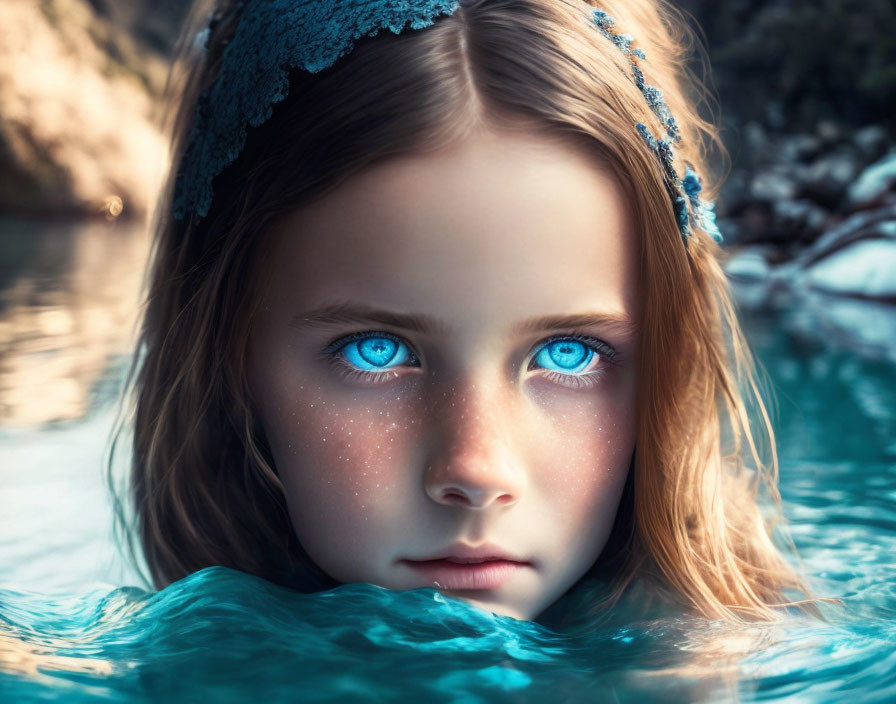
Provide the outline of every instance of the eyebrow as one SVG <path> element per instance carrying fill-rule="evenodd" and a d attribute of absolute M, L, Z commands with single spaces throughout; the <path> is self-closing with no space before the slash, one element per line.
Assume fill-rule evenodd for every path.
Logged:
<path fill-rule="evenodd" d="M 292 320 L 292 325 L 299 328 L 320 327 L 329 327 L 348 324 L 380 324 L 423 334 L 448 336 L 450 329 L 442 319 L 423 314 L 400 313 L 351 302 L 340 302 L 327 304 L 295 315 Z M 586 312 L 567 315 L 550 315 L 533 318 L 517 324 L 511 330 L 511 335 L 524 335 L 558 329 L 571 329 L 592 326 L 603 327 L 624 336 L 635 335 L 638 327 L 629 315 L 609 312 Z"/>

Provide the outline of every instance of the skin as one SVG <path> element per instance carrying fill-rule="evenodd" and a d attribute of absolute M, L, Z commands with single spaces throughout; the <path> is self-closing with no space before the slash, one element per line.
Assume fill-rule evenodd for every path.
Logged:
<path fill-rule="evenodd" d="M 637 339 L 636 251 L 633 218 L 617 180 L 590 155 L 530 133 L 502 134 L 484 131 L 444 152 L 393 159 L 368 170 L 278 221 L 267 233 L 262 273 L 263 299 L 250 335 L 248 379 L 253 403 L 270 444 L 297 537 L 320 568 L 339 582 L 368 582 L 396 590 L 435 587 L 399 559 L 429 559 L 457 541 L 475 546 L 489 541 L 532 563 L 495 590 L 440 590 L 499 615 L 532 621 L 581 578 L 601 553 L 613 524 L 634 448 Z M 330 343 L 353 333 L 393 334 L 396 357 L 364 378 L 342 372 L 321 354 Z M 424 332 L 379 322 L 313 323 L 308 312 L 334 303 L 359 304 L 392 312 L 420 314 L 440 320 L 440 326 Z M 539 353 L 551 337 L 587 334 L 616 350 L 612 360 L 605 347 L 574 375 Z M 514 328 L 530 318 L 598 312 L 617 319 L 522 332 Z M 348 370 L 358 358 L 357 339 L 334 353 Z M 572 350 L 588 355 L 588 348 L 574 340 Z M 576 380 L 597 382 L 575 389 Z"/>

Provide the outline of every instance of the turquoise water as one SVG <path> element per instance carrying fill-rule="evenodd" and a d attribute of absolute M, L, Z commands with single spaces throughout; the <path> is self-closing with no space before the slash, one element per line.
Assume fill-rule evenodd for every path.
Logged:
<path fill-rule="evenodd" d="M 733 627 L 662 608 L 644 610 L 645 595 L 636 586 L 608 622 L 561 628 L 494 615 L 428 588 L 398 593 L 367 584 L 350 584 L 319 594 L 301 595 L 226 568 L 209 568 L 156 593 L 125 584 L 138 584 L 124 564 L 111 559 L 110 518 L 100 482 L 101 461 L 126 345 L 108 339 L 100 360 L 86 361 L 57 398 L 82 402 L 83 413 L 32 421 L 46 404 L 28 405 L 20 389 L 0 384 L 0 405 L 7 413 L 0 435 L 2 501 L 0 505 L 0 702 L 200 701 L 660 702 L 895 702 L 896 693 L 896 345 L 862 332 L 863 326 L 895 311 L 866 304 L 817 301 L 779 301 L 780 310 L 745 311 L 746 329 L 776 392 L 782 497 L 791 532 L 815 593 L 842 597 L 846 610 L 825 609 L 828 624 L 797 615 L 785 624 Z M 110 310 L 122 296 L 102 293 L 102 268 L 66 268 L 46 253 L 71 244 L 65 236 L 46 235 L 4 286 L 3 330 L 24 330 L 2 349 L 0 364 L 36 369 L 36 378 L 54 381 L 46 364 L 76 346 L 71 337 L 80 327 L 102 326 L 95 310 Z M 106 251 L 108 231 L 77 235 L 78 246 Z M 92 304 L 77 295 L 81 278 L 91 280 Z M 557 605 L 557 614 L 573 609 L 582 589 Z"/>

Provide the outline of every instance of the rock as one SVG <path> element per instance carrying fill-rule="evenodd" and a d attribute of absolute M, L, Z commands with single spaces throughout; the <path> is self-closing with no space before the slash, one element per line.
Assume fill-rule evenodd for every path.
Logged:
<path fill-rule="evenodd" d="M 820 141 L 823 147 L 829 147 L 835 145 L 841 141 L 842 137 L 842 133 L 840 127 L 834 122 L 830 120 L 820 120 L 816 126 L 816 134 Z"/>
<path fill-rule="evenodd" d="M 834 152 L 820 156 L 806 169 L 801 174 L 800 195 L 830 209 L 837 209 L 842 202 L 850 185 L 854 180 L 861 167 L 860 161 L 854 150 L 840 149 Z"/>
<path fill-rule="evenodd" d="M 105 213 L 114 217 L 122 210 L 109 204 L 122 204 L 126 216 L 147 212 L 154 199 L 166 166 L 168 146 L 157 122 L 158 102 L 168 65 L 162 57 L 139 50 L 127 36 L 96 16 L 93 6 L 84 0 L 3 3 L 0 59 L 0 210 L 51 215 L 61 213 Z"/>
<path fill-rule="evenodd" d="M 887 150 L 889 140 L 888 135 L 885 129 L 878 125 L 869 125 L 854 132 L 852 136 L 852 140 L 867 164 L 881 157 Z"/>
<path fill-rule="evenodd" d="M 743 145 L 742 156 L 744 164 L 748 168 L 756 168 L 768 163 L 771 161 L 771 153 L 769 139 L 763 126 L 759 122 L 751 121 L 745 124 L 743 128 Z"/>
<path fill-rule="evenodd" d="M 745 206 L 739 216 L 739 224 L 737 230 L 737 242 L 745 244 L 770 241 L 774 237 L 770 227 L 772 220 L 772 207 L 765 201 L 754 201 Z"/>
<path fill-rule="evenodd" d="M 787 126 L 787 115 L 781 102 L 777 100 L 770 100 L 765 107 L 765 121 L 775 130 L 781 130 Z"/>
<path fill-rule="evenodd" d="M 896 203 L 884 208 L 857 212 L 828 230 L 810 247 L 803 249 L 794 262 L 799 268 L 806 270 L 815 263 L 863 239 L 896 238 Z"/>
<path fill-rule="evenodd" d="M 729 277 L 734 279 L 750 281 L 755 280 L 761 280 L 766 279 L 770 271 L 770 267 L 765 257 L 754 249 L 746 249 L 732 256 L 725 264 L 724 268 Z"/>
<path fill-rule="evenodd" d="M 772 227 L 776 233 L 778 239 L 786 239 L 807 242 L 815 241 L 823 230 L 828 215 L 821 207 L 806 199 L 782 200 L 774 202 Z"/>
<path fill-rule="evenodd" d="M 831 293 L 896 302 L 896 239 L 866 239 L 838 251 L 813 265 L 806 273 L 806 282 L 813 288 Z"/>
<path fill-rule="evenodd" d="M 812 310 L 815 314 L 813 335 L 820 337 L 833 333 L 844 346 L 855 350 L 865 356 L 888 358 L 896 363 L 896 315 L 892 304 L 813 292 L 810 298 Z"/>
<path fill-rule="evenodd" d="M 762 279 L 743 279 L 732 277 L 730 281 L 731 288 L 734 293 L 739 308 L 750 310 L 757 310 L 766 309 L 771 306 L 773 298 L 773 292 L 768 282 Z"/>
<path fill-rule="evenodd" d="M 782 141 L 781 147 L 779 153 L 779 158 L 786 163 L 804 163 L 808 162 L 816 157 L 820 151 L 821 147 L 821 142 L 815 135 L 803 133 L 789 136 Z"/>
<path fill-rule="evenodd" d="M 865 206 L 876 201 L 896 184 L 896 150 L 891 152 L 862 171 L 859 177 L 848 189 L 848 203 L 853 207 Z"/>
<path fill-rule="evenodd" d="M 797 185 L 789 176 L 783 168 L 773 167 L 769 169 L 764 169 L 755 174 L 751 180 L 749 192 L 753 199 L 773 202 L 784 199 L 791 199 L 796 195 Z"/>

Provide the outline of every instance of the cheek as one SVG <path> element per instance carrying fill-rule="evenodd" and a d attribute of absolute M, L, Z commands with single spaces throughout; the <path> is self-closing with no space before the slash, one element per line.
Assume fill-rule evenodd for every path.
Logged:
<path fill-rule="evenodd" d="M 531 423 L 529 437 L 538 437 L 533 452 L 543 470 L 531 476 L 530 481 L 564 518 L 565 524 L 573 526 L 595 521 L 595 517 L 605 517 L 611 524 L 627 476 L 634 447 L 635 430 L 634 397 L 632 385 L 626 384 L 611 394 L 576 394 L 557 397 L 543 412 L 538 425 Z"/>
<path fill-rule="evenodd" d="M 328 387 L 297 383 L 269 385 L 268 396 L 258 405 L 284 488 L 293 523 L 306 548 L 313 553 L 315 544 L 328 541 L 344 549 L 347 544 L 357 544 L 389 506 L 399 507 L 409 477 L 408 468 L 419 424 L 409 409 L 413 405 L 399 394 L 336 394 Z"/>

